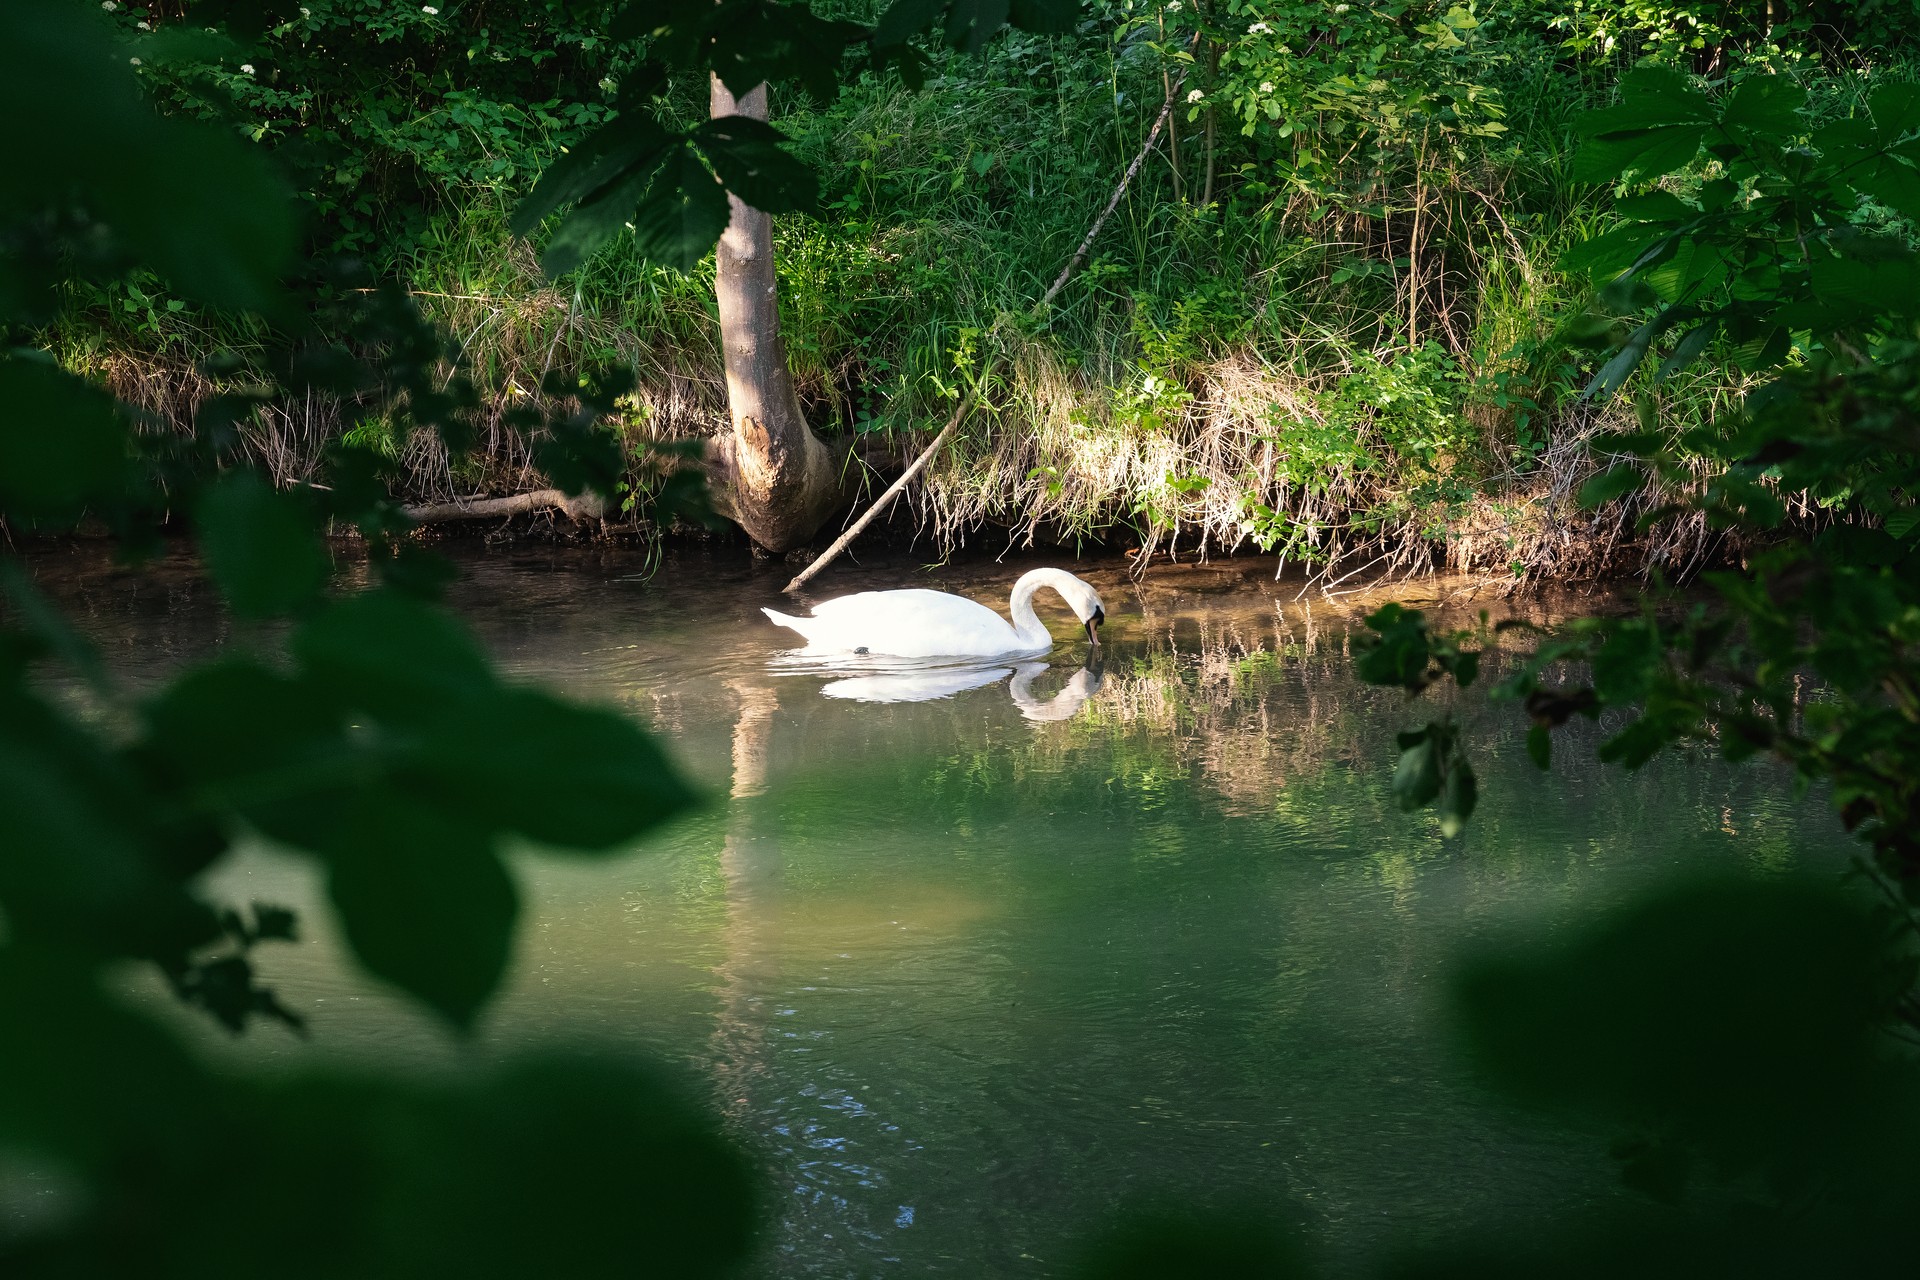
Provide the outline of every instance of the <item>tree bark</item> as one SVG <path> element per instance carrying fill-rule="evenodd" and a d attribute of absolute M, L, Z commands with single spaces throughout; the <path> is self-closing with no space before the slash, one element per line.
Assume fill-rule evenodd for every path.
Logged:
<path fill-rule="evenodd" d="M 730 222 L 716 250 L 716 288 L 732 429 L 712 442 L 708 452 L 710 487 L 716 511 L 737 523 L 761 546 L 778 553 L 805 544 L 844 498 L 839 465 L 832 451 L 811 432 L 800 409 L 780 332 L 769 214 L 752 208 L 730 193 Z M 769 119 L 767 89 L 764 83 L 737 100 L 716 75 L 710 86 L 710 116 L 742 115 L 762 121 Z"/>

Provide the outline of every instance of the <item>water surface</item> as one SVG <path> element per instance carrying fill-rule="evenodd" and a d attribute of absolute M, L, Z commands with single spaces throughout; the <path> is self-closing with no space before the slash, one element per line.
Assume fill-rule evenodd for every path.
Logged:
<path fill-rule="evenodd" d="M 1554 1130 L 1480 1095 L 1453 1052 L 1445 1025 L 1446 966 L 1460 947 L 1512 921 L 1622 896 L 1685 867 L 1743 862 L 1765 873 L 1842 849 L 1820 805 L 1797 805 L 1776 775 L 1667 758 L 1633 776 L 1596 767 L 1576 725 L 1551 776 L 1526 763 L 1513 708 L 1469 709 L 1484 800 L 1467 835 L 1445 842 L 1429 816 L 1398 813 L 1387 794 L 1392 732 L 1415 720 L 1402 695 L 1356 685 L 1346 655 L 1353 601 L 1309 608 L 1257 562 L 1160 572 L 1136 586 L 1114 565 L 1090 570 L 1110 614 L 1103 670 L 1083 673 L 1071 615 L 1056 607 L 1053 664 L 902 681 L 897 673 L 798 672 L 777 659 L 791 638 L 760 618 L 790 567 L 686 556 L 649 578 L 640 559 L 616 552 L 467 553 L 455 603 L 513 677 L 622 707 L 660 733 L 711 804 L 626 857 L 519 859 L 529 911 L 511 984 L 470 1048 L 349 968 L 305 865 L 263 849 L 221 873 L 220 892 L 299 906 L 309 940 L 264 957 L 272 981 L 315 1030 L 309 1045 L 268 1031 L 208 1050 L 275 1067 L 323 1058 L 371 1059 L 417 1071 L 555 1041 L 587 1041 L 678 1063 L 765 1171 L 772 1208 L 759 1275 L 1058 1275 L 1084 1237 L 1123 1203 L 1262 1205 L 1305 1223 L 1338 1268 L 1475 1221 L 1526 1219 L 1616 1195 L 1603 1136 Z M 183 660 L 272 637 L 230 630 L 198 578 L 178 566 L 141 578 L 71 552 L 35 558 L 34 571 L 133 681 L 157 680 Z M 930 580 L 998 605 L 1024 564 L 985 564 Z M 930 582 L 909 566 L 830 571 L 824 592 Z"/>

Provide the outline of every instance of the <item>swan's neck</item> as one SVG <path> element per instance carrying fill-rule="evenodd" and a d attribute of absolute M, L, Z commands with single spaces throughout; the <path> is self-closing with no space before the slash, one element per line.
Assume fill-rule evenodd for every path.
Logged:
<path fill-rule="evenodd" d="M 1043 587 L 1051 587 L 1062 594 L 1060 580 L 1071 577 L 1060 570 L 1042 568 L 1030 571 L 1017 581 L 1012 591 L 1010 603 L 1010 616 L 1016 635 L 1023 645 L 1032 648 L 1043 648 L 1051 645 L 1051 635 L 1036 614 L 1032 602 L 1037 590 Z"/>

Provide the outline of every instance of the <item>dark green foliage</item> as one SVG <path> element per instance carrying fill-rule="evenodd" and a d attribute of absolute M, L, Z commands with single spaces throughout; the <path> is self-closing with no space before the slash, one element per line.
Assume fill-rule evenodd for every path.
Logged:
<path fill-rule="evenodd" d="M 208 901 L 202 875 L 259 835 L 318 863 L 351 952 L 364 967 L 464 1032 L 497 990 L 512 954 L 518 894 L 501 854 L 518 839 L 594 853 L 622 848 L 694 800 L 660 750 L 628 719 L 504 684 L 459 623 L 423 600 L 447 570 L 413 547 L 367 453 L 337 450 L 334 485 L 282 492 L 236 458 L 234 424 L 278 396 L 349 395 L 461 448 L 472 390 L 435 369 L 447 346 L 392 287 L 338 303 L 339 345 L 294 336 L 276 343 L 272 384 L 213 398 L 184 441 L 136 433 L 133 412 L 32 352 L 0 354 L 0 515 L 17 528 L 70 526 L 86 515 L 136 533 L 173 508 L 187 512 L 207 570 L 237 617 L 291 616 L 285 652 L 206 663 L 135 703 L 10 563 L 0 657 L 0 1141 L 8 1179 L 50 1168 L 73 1185 L 66 1210 L 32 1231 L 0 1223 L 0 1270 L 9 1276 L 254 1274 L 264 1265 L 305 1275 L 606 1273 L 643 1257 L 669 1275 L 718 1275 L 735 1267 L 750 1240 L 751 1190 L 742 1165 L 700 1114 L 632 1066 L 558 1061 L 433 1086 L 315 1077 L 267 1085 L 216 1072 L 106 991 L 117 965 L 150 964 L 182 999 L 237 1034 L 260 1019 L 304 1025 L 257 977 L 254 949 L 298 936 L 292 913 L 265 903 L 244 912 Z M 184 294 L 268 321 L 288 316 L 281 291 L 293 214 L 260 156 L 219 127 L 156 117 L 100 30 L 62 7 L 13 6 L 0 17 L 0 115 L 23 141 L 25 166 L 0 203 L 0 322 L 12 336 L 70 272 L 151 270 Z M 330 560 L 317 533 L 328 517 L 366 533 L 379 589 L 328 602 Z M 606 377 L 574 388 L 553 429 L 589 442 L 619 383 Z M 40 670 L 56 661 L 83 679 L 88 713 L 49 693 Z M 62 230 L 43 260 L 15 251 L 23 226 Z M 611 488 L 606 466 L 581 463 L 567 479 Z"/>
<path fill-rule="evenodd" d="M 58 369 L 52 362 L 0 355 L 0 514 L 28 525 L 71 526 L 90 505 L 122 498 L 130 473 L 130 442 L 112 398 L 97 388 Z"/>
<path fill-rule="evenodd" d="M 259 153 L 220 128 L 159 116 L 145 109 L 124 55 L 118 57 L 80 5 L 10 5 L 0 17 L 0 118 L 34 123 L 15 134 L 0 214 L 8 220 L 62 205 L 88 226 L 79 251 L 88 257 L 137 258 L 189 297 L 219 306 L 281 313 L 280 277 L 292 264 L 294 221 L 286 191 Z M 44 244 L 33 255 L 9 256 L 0 271 L 0 300 L 33 308 L 46 308 L 45 289 L 60 277 L 59 246 Z"/>
<path fill-rule="evenodd" d="M 1355 670 L 1368 683 L 1401 687 L 1414 697 L 1441 680 L 1450 680 L 1461 690 L 1477 679 L 1480 656 L 1472 631 L 1436 634 L 1428 629 L 1422 612 L 1388 602 L 1365 620 L 1372 634 L 1361 638 Z M 1477 780 L 1466 756 L 1463 739 L 1450 714 L 1398 736 L 1399 756 L 1391 784 L 1395 800 L 1404 811 L 1435 805 L 1443 834 L 1450 837 L 1459 834 L 1477 803 Z"/>
<path fill-rule="evenodd" d="M 101 1275 L 132 1267 L 154 1277 L 256 1276 L 265 1258 L 287 1276 L 408 1277 L 451 1270 L 479 1277 L 618 1274 L 642 1259 L 660 1274 L 695 1277 L 733 1275 L 751 1240 L 753 1193 L 748 1171 L 675 1087 L 628 1064 L 564 1058 L 519 1064 L 454 1084 L 416 1085 L 339 1074 L 270 1083 L 215 1078 L 158 1030 L 60 969 L 34 969 L 17 953 L 0 953 L 0 1025 L 60 1029 L 63 1053 L 9 1053 L 0 1064 L 0 1138 L 12 1150 L 55 1151 L 95 1204 L 44 1231 L 0 1237 L 0 1258 L 10 1276 Z"/>
<path fill-rule="evenodd" d="M 1893 82 L 1872 90 L 1868 116 L 1817 123 L 1804 114 L 1806 91 L 1784 76 L 1751 74 L 1714 100 L 1675 71 L 1650 67 L 1627 78 L 1621 104 L 1583 117 L 1576 175 L 1592 181 L 1653 180 L 1691 165 L 1704 148 L 1712 162 L 1686 198 L 1661 188 L 1619 203 L 1628 223 L 1569 252 L 1564 266 L 1593 274 L 1607 285 L 1604 298 L 1655 307 L 1587 388 L 1600 397 L 1620 389 L 1665 333 L 1688 326 L 1660 373 L 1668 377 L 1702 354 L 1717 334 L 1727 343 L 1738 366 L 1758 371 L 1785 360 L 1794 334 L 1810 334 L 1828 349 L 1859 349 L 1890 333 L 1888 325 L 1913 318 L 1920 299 L 1920 258 L 1898 230 L 1870 211 L 1873 201 L 1910 220 L 1920 215 L 1920 86 Z"/>
<path fill-rule="evenodd" d="M 311 518 L 296 498 L 276 492 L 270 484 L 251 471 L 233 471 L 202 493 L 195 514 L 198 536 L 208 568 L 235 613 L 246 618 L 288 613 L 317 597 L 331 568 L 330 560 L 316 536 Z"/>

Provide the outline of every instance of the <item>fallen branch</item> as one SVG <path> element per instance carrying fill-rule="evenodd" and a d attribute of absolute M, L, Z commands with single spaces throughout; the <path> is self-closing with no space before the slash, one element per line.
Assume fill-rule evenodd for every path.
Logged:
<path fill-rule="evenodd" d="M 556 508 L 574 520 L 604 518 L 606 507 L 604 499 L 591 491 L 571 496 L 556 488 L 547 488 L 504 497 L 482 498 L 443 503 L 408 506 L 403 508 L 404 514 L 416 524 L 423 524 L 504 517 Z"/>
<path fill-rule="evenodd" d="M 924 468 L 947 438 L 960 424 L 974 397 L 970 392 L 962 397 L 949 421 L 933 440 L 859 519 L 845 530 L 842 535 L 783 588 L 786 593 L 795 592 L 840 554 L 905 488 L 912 479 Z"/>

